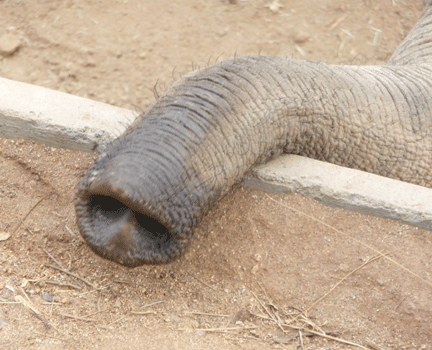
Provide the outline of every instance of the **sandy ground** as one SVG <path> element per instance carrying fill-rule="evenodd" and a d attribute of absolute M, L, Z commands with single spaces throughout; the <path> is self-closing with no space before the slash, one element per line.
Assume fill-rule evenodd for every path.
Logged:
<path fill-rule="evenodd" d="M 204 219 L 187 254 L 171 264 L 128 269 L 103 260 L 93 254 L 78 235 L 73 205 L 74 187 L 93 160 L 93 156 L 19 140 L 0 140 L 0 349 L 6 349 L 268 349 L 347 349 L 356 347 L 330 339 L 335 337 L 373 349 L 432 349 L 432 240 L 430 232 L 391 221 L 330 208 L 298 195 L 278 195 L 240 188 L 234 190 Z M 30 1 L 0 0 L 0 36 L 8 33 L 19 42 L 19 48 L 9 56 L 0 58 L 0 76 L 46 87 L 141 111 L 154 101 L 153 87 L 161 93 L 176 79 L 192 69 L 235 56 L 260 53 L 341 64 L 380 64 L 385 62 L 416 21 L 422 7 L 421 1 L 327 0 L 234 1 L 200 0 L 97 1 L 69 0 Z M 327 332 L 327 338 L 313 335 L 310 331 Z"/>

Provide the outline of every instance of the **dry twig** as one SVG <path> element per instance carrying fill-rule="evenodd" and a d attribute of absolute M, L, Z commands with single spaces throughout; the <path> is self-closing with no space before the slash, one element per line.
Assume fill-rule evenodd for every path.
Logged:
<path fill-rule="evenodd" d="M 58 265 L 61 269 L 66 270 L 62 265 L 62 264 L 55 259 L 50 253 L 43 248 L 41 249 Z M 70 276 L 72 279 L 77 285 L 78 286 L 79 286 L 81 290 L 82 288 L 82 286 L 80 284 L 74 277 Z"/>
<path fill-rule="evenodd" d="M 303 337 L 302 334 L 301 330 L 299 330 L 299 335 L 301 348 L 304 349 Z"/>
<path fill-rule="evenodd" d="M 41 333 L 37 331 L 33 330 L 33 333 L 44 336 L 45 337 L 51 338 L 54 339 L 63 341 L 67 341 L 67 339 L 60 338 L 49 335 L 45 333 L 46 334 L 42 333 Z"/>
<path fill-rule="evenodd" d="M 31 310 L 32 311 L 34 316 L 44 323 L 45 328 L 50 328 L 51 326 L 47 320 L 43 317 L 43 313 L 38 310 L 33 304 L 23 289 L 20 287 L 21 290 L 25 298 L 20 295 L 15 296 L 15 300 L 19 302 L 24 306 Z"/>
<path fill-rule="evenodd" d="M 155 311 L 142 311 L 144 312 L 131 311 L 131 314 L 138 315 L 144 315 L 153 314 L 157 314 L 157 312 Z"/>
<path fill-rule="evenodd" d="M 49 264 L 45 264 L 43 265 L 63 272 L 67 274 L 80 280 L 93 288 L 97 289 L 95 288 L 98 288 L 90 282 L 83 278 L 62 268 Z"/>
<path fill-rule="evenodd" d="M 329 28 L 330 31 L 333 31 L 341 22 L 342 24 L 342 21 L 346 19 L 348 15 L 348 13 L 345 14 L 340 17 L 335 21 L 333 23 Z"/>
<path fill-rule="evenodd" d="M 292 322 L 302 315 L 303 315 L 310 310 L 326 297 L 337 287 L 351 275 L 368 264 L 380 258 L 386 255 L 384 255 L 380 253 L 381 255 L 372 258 L 353 270 L 345 276 L 337 283 L 326 293 L 313 303 L 307 308 L 298 315 L 293 318 L 290 322 Z"/>
<path fill-rule="evenodd" d="M 229 317 L 229 315 L 214 314 L 199 312 L 185 312 L 185 314 L 202 315 L 206 316 L 219 317 Z"/>
<path fill-rule="evenodd" d="M 409 294 L 405 296 L 397 305 L 394 309 L 395 312 L 396 310 L 402 303 L 410 294 Z"/>
<path fill-rule="evenodd" d="M 78 236 L 66 225 L 65 226 L 66 231 L 71 235 L 71 236 L 76 237 Z"/>
<path fill-rule="evenodd" d="M 72 284 L 68 284 L 60 283 L 52 281 L 44 281 L 45 283 L 55 285 L 64 287 L 68 287 L 73 288 L 78 290 L 82 290 L 82 287 L 81 287 L 77 285 Z"/>
<path fill-rule="evenodd" d="M 159 304 L 164 303 L 164 301 L 160 301 L 152 303 L 139 307 L 142 309 L 145 308 Z"/>
<path fill-rule="evenodd" d="M 59 314 L 61 316 L 74 319 L 88 322 L 94 322 L 98 321 L 96 319 L 92 319 L 84 317 L 77 316 L 66 314 L 61 314 L 63 313 Z"/>
<path fill-rule="evenodd" d="M 282 327 L 286 327 L 298 330 L 299 331 L 305 330 L 310 333 L 319 336 L 346 344 L 347 344 L 361 348 L 365 349 L 367 349 L 362 346 L 358 344 L 347 341 L 340 338 L 334 337 L 328 335 L 324 332 L 319 332 L 309 329 L 305 329 L 305 327 L 293 326 L 289 324 L 282 324 L 275 319 L 275 318 L 270 312 L 264 305 L 253 292 L 252 293 L 257 300 L 262 306 L 269 315 L 271 318 L 279 327 L 285 334 L 286 330 Z M 300 314 L 290 321 L 291 322 L 294 320 L 298 319 L 298 317 L 302 314 Z M 309 325 L 313 324 L 312 322 L 308 320 L 307 324 Z M 321 297 L 318 301 L 322 299 Z M 300 332 L 299 335 L 300 337 Z"/>
<path fill-rule="evenodd" d="M 212 328 L 207 328 L 195 329 L 194 331 L 213 332 L 221 332 L 234 331 L 238 331 L 254 329 L 259 328 L 256 326 L 245 326 L 243 327 L 230 327 Z"/>
<path fill-rule="evenodd" d="M 196 280 L 204 285 L 209 288 L 213 290 L 213 291 L 217 291 L 217 289 L 211 286 L 198 278 L 197 277 L 190 274 L 189 274 L 192 278 L 196 279 Z"/>
<path fill-rule="evenodd" d="M 89 294 L 103 290 L 108 288 L 113 282 L 111 282 L 106 285 L 102 287 L 85 292 L 78 294 L 78 296 L 82 296 L 88 294 Z"/>
<path fill-rule="evenodd" d="M 103 310 L 99 310 L 95 312 L 88 314 L 84 316 L 81 317 L 86 318 L 87 318 L 91 316 L 93 316 L 97 314 L 105 312 L 114 308 L 116 306 L 112 306 L 112 307 L 107 308 Z"/>
<path fill-rule="evenodd" d="M 255 293 L 251 291 L 251 292 L 255 298 L 261 305 L 273 321 L 277 324 L 280 329 L 284 332 L 284 330 L 281 326 L 281 323 L 276 320 L 273 314 L 270 313 L 270 312 L 261 301 L 256 295 Z"/>
<path fill-rule="evenodd" d="M 13 231 L 14 235 L 23 223 L 25 220 L 31 213 L 45 198 L 46 197 L 44 197 L 40 199 L 27 213 L 20 221 L 16 227 Z"/>
<path fill-rule="evenodd" d="M 111 325 L 116 323 L 122 320 L 128 316 L 126 315 L 114 321 L 107 325 L 109 326 L 107 327 L 111 326 Z"/>
<path fill-rule="evenodd" d="M 358 344 L 347 341 L 340 338 L 331 336 L 324 333 L 317 332 L 309 329 L 306 330 L 306 331 L 313 334 L 324 338 L 329 339 L 342 343 L 358 347 L 366 350 L 368 349 Z M 304 330 L 304 327 L 300 327 L 284 324 L 283 327 L 286 327 L 298 330 Z"/>

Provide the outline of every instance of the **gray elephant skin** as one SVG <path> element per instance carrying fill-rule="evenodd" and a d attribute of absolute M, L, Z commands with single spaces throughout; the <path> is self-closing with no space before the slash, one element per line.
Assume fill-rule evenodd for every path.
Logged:
<path fill-rule="evenodd" d="M 267 56 L 251 56 L 236 58 L 190 73 L 177 82 L 100 155 L 77 186 L 75 201 L 78 227 L 87 244 L 100 256 L 126 266 L 134 267 L 144 264 L 166 263 L 182 255 L 190 242 L 194 230 L 208 210 L 240 180 L 251 167 L 282 153 L 293 153 L 425 186 L 432 187 L 432 7 L 428 4 L 416 25 L 386 64 L 379 66 L 340 66 Z"/>

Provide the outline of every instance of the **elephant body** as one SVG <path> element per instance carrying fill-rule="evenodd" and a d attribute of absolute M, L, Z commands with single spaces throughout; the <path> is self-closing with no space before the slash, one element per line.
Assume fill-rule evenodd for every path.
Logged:
<path fill-rule="evenodd" d="M 196 226 L 207 211 L 252 167 L 282 153 L 298 154 L 425 186 L 432 187 L 431 161 L 432 155 L 432 6 L 428 5 L 414 28 L 385 66 L 342 66 L 265 56 L 248 56 L 225 61 L 213 66 L 190 73 L 177 82 L 150 108 L 131 125 L 125 133 L 113 142 L 88 171 L 77 187 L 76 200 L 77 222 L 82 235 L 93 250 L 104 257 L 127 266 L 136 266 L 146 263 L 165 263 L 181 255 L 186 248 Z"/>

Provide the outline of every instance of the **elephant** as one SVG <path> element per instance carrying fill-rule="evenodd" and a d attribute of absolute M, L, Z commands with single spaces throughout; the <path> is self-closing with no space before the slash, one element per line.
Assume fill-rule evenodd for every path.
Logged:
<path fill-rule="evenodd" d="M 336 65 L 261 55 L 238 57 L 189 73 L 173 84 L 163 96 L 133 122 L 121 136 L 111 142 L 78 183 L 75 196 L 75 210 L 80 233 L 92 250 L 104 258 L 129 267 L 170 262 L 184 254 L 198 224 L 215 203 L 243 178 L 252 167 L 283 153 L 297 154 L 428 187 L 432 187 L 432 7 L 429 1 L 415 26 L 385 65 L 356 66 Z"/>

